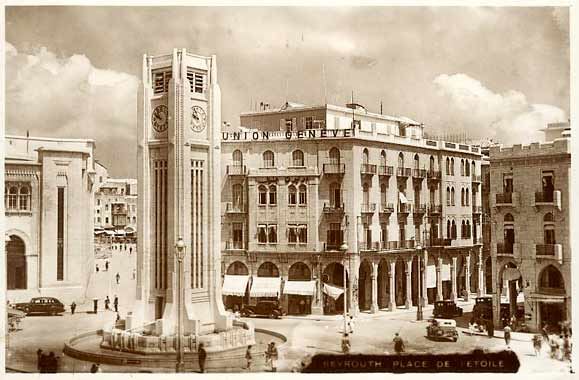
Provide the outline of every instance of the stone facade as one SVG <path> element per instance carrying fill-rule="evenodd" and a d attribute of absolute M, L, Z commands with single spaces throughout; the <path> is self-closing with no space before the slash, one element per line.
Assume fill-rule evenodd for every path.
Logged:
<path fill-rule="evenodd" d="M 66 304 L 75 301 L 79 303 L 84 301 L 86 287 L 89 282 L 93 267 L 93 206 L 95 166 L 93 154 L 95 147 L 94 140 L 61 139 L 5 136 L 5 224 L 8 286 L 7 299 L 13 302 L 27 301 L 33 296 L 55 296 Z"/>
<path fill-rule="evenodd" d="M 94 216 L 95 228 L 125 230 L 130 233 L 135 233 L 137 226 L 137 183 L 136 179 L 108 179 L 99 186 L 95 196 L 95 212 Z"/>
<path fill-rule="evenodd" d="M 545 322 L 556 329 L 558 322 L 571 319 L 571 252 L 569 223 L 571 164 L 571 146 L 570 135 L 547 143 L 535 143 L 528 145 L 515 145 L 511 147 L 495 147 L 490 149 L 491 173 L 492 235 L 491 252 L 493 263 L 493 283 L 498 291 L 495 298 L 495 310 L 500 300 L 510 303 L 511 314 L 515 312 L 518 303 L 519 314 L 523 306 L 529 328 L 537 332 Z M 498 312 L 495 319 L 498 324 Z"/>
<path fill-rule="evenodd" d="M 281 277 L 283 285 L 289 281 L 316 281 L 315 291 L 308 296 L 281 293 L 282 306 L 291 313 L 337 311 L 343 300 L 329 300 L 324 291 L 326 285 L 343 288 L 343 266 L 345 262 L 349 282 L 347 299 L 352 314 L 361 309 L 375 311 L 381 308 L 409 307 L 418 303 L 420 282 L 424 300 L 457 299 L 465 288 L 470 292 L 483 292 L 477 275 L 482 262 L 481 194 L 481 156 L 478 147 L 423 138 L 423 125 L 408 119 L 361 112 L 333 105 L 310 107 L 287 104 L 283 109 L 241 114 L 241 129 L 222 135 L 222 224 L 223 274 L 253 277 Z M 248 294 L 244 297 L 226 297 L 227 306 L 257 301 Z M 419 258 L 426 264 L 422 280 L 418 278 Z M 347 256 L 340 250 L 342 241 L 348 245 Z"/>

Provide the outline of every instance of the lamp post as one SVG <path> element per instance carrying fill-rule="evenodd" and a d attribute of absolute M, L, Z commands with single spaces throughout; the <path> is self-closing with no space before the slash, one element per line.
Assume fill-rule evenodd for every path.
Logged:
<path fill-rule="evenodd" d="M 346 334 L 347 332 L 347 282 L 346 278 L 347 274 L 346 267 L 346 259 L 348 255 L 347 250 L 348 250 L 348 246 L 346 242 L 343 242 L 340 246 L 340 251 L 342 251 L 344 256 L 343 263 L 343 283 L 344 287 L 343 302 L 343 310 L 344 328 L 343 333 Z"/>
<path fill-rule="evenodd" d="M 419 296 L 417 308 L 417 313 L 416 320 L 419 321 L 423 320 L 423 296 L 422 277 L 423 273 L 422 258 L 422 248 L 427 246 L 428 233 L 425 228 L 423 231 L 422 247 L 419 243 L 416 248 L 419 253 L 418 260 L 418 290 Z"/>
<path fill-rule="evenodd" d="M 183 293 L 182 284 L 182 277 L 183 267 L 182 263 L 184 256 L 185 243 L 180 236 L 175 245 L 177 256 L 177 266 L 178 264 L 177 273 L 178 271 L 177 286 L 178 293 L 177 302 L 178 309 L 177 326 L 177 354 L 176 373 L 184 372 L 183 351 L 182 339 L 183 333 L 182 317 L 183 301 L 182 297 Z"/>

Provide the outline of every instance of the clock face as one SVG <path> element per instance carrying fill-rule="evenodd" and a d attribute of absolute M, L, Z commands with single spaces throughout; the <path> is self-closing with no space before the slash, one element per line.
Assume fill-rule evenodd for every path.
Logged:
<path fill-rule="evenodd" d="M 198 106 L 193 106 L 191 110 L 192 111 L 191 124 L 191 129 L 196 132 L 200 132 L 204 130 L 206 126 L 206 114 L 204 109 Z"/>
<path fill-rule="evenodd" d="M 159 132 L 163 132 L 167 129 L 168 123 L 168 110 L 167 106 L 163 105 L 158 105 L 154 110 L 152 116 L 152 124 L 155 131 Z"/>

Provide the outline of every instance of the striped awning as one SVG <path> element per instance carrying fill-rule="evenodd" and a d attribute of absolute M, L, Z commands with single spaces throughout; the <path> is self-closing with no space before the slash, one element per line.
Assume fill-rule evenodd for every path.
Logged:
<path fill-rule="evenodd" d="M 250 297 L 279 297 L 281 288 L 281 277 L 253 277 L 250 292 Z"/>
<path fill-rule="evenodd" d="M 310 281 L 289 281 L 285 282 L 284 287 L 283 293 L 286 294 L 297 295 L 312 296 L 315 294 L 316 280 L 312 280 Z"/>
<path fill-rule="evenodd" d="M 225 295 L 240 296 L 244 296 L 245 294 L 249 277 L 248 275 L 225 275 L 222 290 L 222 294 Z"/>

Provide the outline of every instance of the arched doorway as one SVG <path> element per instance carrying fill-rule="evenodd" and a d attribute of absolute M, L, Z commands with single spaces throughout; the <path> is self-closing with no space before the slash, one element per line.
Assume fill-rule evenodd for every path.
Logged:
<path fill-rule="evenodd" d="M 401 258 L 397 258 L 395 266 L 395 298 L 396 306 L 404 306 L 406 303 L 407 294 L 406 296 L 406 262 Z"/>
<path fill-rule="evenodd" d="M 279 270 L 277 266 L 271 262 L 263 262 L 259 267 L 257 272 L 257 276 L 260 277 L 279 277 Z"/>
<path fill-rule="evenodd" d="M 359 269 L 358 290 L 358 303 L 360 311 L 368 310 L 371 308 L 372 286 L 372 268 L 371 263 L 364 259 L 361 264 Z"/>
<path fill-rule="evenodd" d="M 499 273 L 501 285 L 501 320 L 504 320 L 502 324 L 506 323 L 507 317 L 509 320 L 512 316 L 517 314 L 519 294 L 523 292 L 522 282 L 523 282 L 522 276 L 516 264 L 510 261 L 504 264 Z M 524 315 L 524 297 L 520 302 L 522 310 L 522 314 Z"/>
<path fill-rule="evenodd" d="M 7 290 L 23 289 L 27 289 L 27 275 L 26 252 L 25 245 L 22 239 L 15 235 L 11 235 L 10 240 L 6 243 L 7 267 Z"/>
<path fill-rule="evenodd" d="M 564 296 L 566 295 L 564 280 L 560 271 L 554 265 L 549 265 L 540 272 L 538 279 L 538 291 L 541 295 L 548 296 Z M 561 299 L 561 302 L 546 302 L 540 301 L 539 306 L 540 320 L 541 326 L 547 323 L 549 331 L 559 331 L 559 323 L 565 321 L 566 317 L 564 299 Z"/>
<path fill-rule="evenodd" d="M 378 268 L 378 276 L 377 280 L 378 294 L 378 305 L 379 309 L 387 308 L 389 300 L 389 264 L 386 260 L 382 259 L 379 263 Z"/>
<path fill-rule="evenodd" d="M 338 314 L 343 313 L 344 301 L 344 295 L 343 291 L 344 287 L 344 283 L 348 283 L 349 279 L 348 273 L 346 271 L 346 278 L 344 282 L 344 268 L 341 263 L 333 262 L 326 266 L 323 272 L 323 283 L 329 285 L 329 287 L 342 289 L 342 293 L 338 295 L 330 290 L 333 290 L 324 288 L 324 294 L 323 298 L 324 304 L 324 314 Z M 349 294 L 347 296 L 348 305 L 351 305 Z"/>
<path fill-rule="evenodd" d="M 231 263 L 227 269 L 226 274 L 229 275 L 248 275 L 249 273 L 247 266 L 243 263 L 239 261 L 234 261 L 236 262 Z"/>
<path fill-rule="evenodd" d="M 311 295 L 295 294 L 287 294 L 287 308 L 288 314 L 298 315 L 311 314 L 311 307 L 312 297 Z M 288 282 L 295 281 L 310 281 L 312 276 L 310 268 L 304 262 L 296 262 L 289 268 L 288 275 Z"/>
<path fill-rule="evenodd" d="M 247 280 L 243 280 L 245 281 L 245 295 L 231 295 L 231 294 L 223 296 L 224 305 L 226 309 L 236 311 L 241 310 L 242 307 L 249 302 L 249 295 L 247 291 Z M 226 275 L 231 276 L 249 276 L 249 271 L 246 265 L 239 261 L 235 261 L 229 265 L 226 271 Z M 241 294 L 241 290 L 238 294 Z"/>
<path fill-rule="evenodd" d="M 264 262 L 258 267 L 257 276 L 252 278 L 252 282 L 250 292 L 250 298 L 259 298 L 259 300 L 264 300 L 279 301 L 281 293 L 281 281 L 280 272 L 277 266 L 271 262 Z"/>

